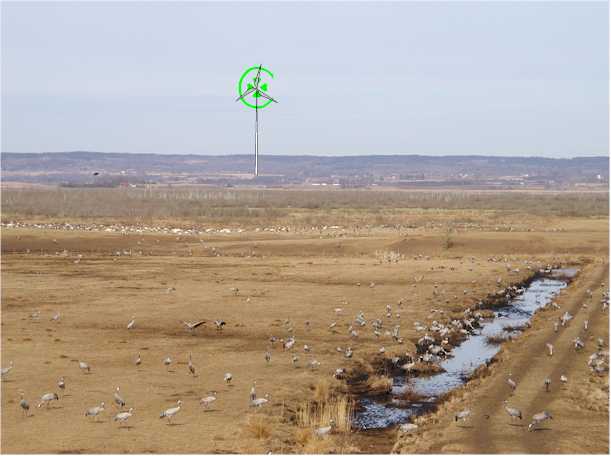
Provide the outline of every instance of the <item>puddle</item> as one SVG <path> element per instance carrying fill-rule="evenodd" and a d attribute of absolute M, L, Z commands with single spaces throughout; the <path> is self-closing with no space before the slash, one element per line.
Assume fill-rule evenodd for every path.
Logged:
<path fill-rule="evenodd" d="M 506 305 L 495 309 L 495 317 L 481 322 L 481 327 L 450 352 L 452 356 L 443 361 L 440 366 L 446 371 L 434 375 L 407 379 L 404 375 L 394 376 L 393 387 L 390 395 L 382 399 L 378 397 L 362 397 L 359 402 L 359 409 L 355 417 L 354 426 L 360 429 L 379 429 L 410 421 L 411 416 L 424 414 L 433 409 L 438 397 L 464 384 L 467 378 L 479 367 L 488 362 L 499 352 L 501 345 L 487 343 L 488 336 L 505 335 L 517 336 L 521 331 L 505 331 L 504 326 L 518 327 L 527 323 L 537 310 L 551 302 L 560 291 L 567 286 L 567 282 L 579 271 L 575 267 L 545 271 L 545 276 L 537 277 Z M 415 402 L 400 400 L 399 396 L 407 391 L 411 391 L 423 398 L 421 402 Z"/>

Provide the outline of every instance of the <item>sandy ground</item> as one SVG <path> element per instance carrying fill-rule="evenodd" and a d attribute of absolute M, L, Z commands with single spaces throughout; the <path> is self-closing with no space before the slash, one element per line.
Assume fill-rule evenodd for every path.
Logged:
<path fill-rule="evenodd" d="M 523 261 L 591 264 L 577 282 L 601 279 L 603 265 L 593 263 L 606 257 L 608 224 L 604 219 L 563 220 L 563 232 L 463 232 L 456 236 L 452 249 L 444 249 L 444 233 L 434 231 L 402 234 L 374 231 L 365 236 L 324 239 L 303 234 L 274 234 L 192 237 L 7 229 L 2 234 L 2 367 L 13 361 L 14 368 L 2 383 L 2 451 L 12 453 L 145 452 L 301 452 L 291 418 L 297 405 L 311 397 L 311 387 L 338 368 L 369 358 L 383 345 L 390 356 L 414 349 L 411 341 L 418 337 L 412 323 L 434 318 L 431 309 L 461 310 L 498 288 L 497 279 L 506 284 L 518 282 L 530 274 Z M 573 389 L 589 382 L 585 362 L 590 350 L 563 359 L 560 339 L 558 356 L 546 361 L 550 373 L 566 368 L 571 382 L 566 389 L 544 395 L 538 385 L 543 374 L 537 374 L 533 356 L 544 356 L 540 341 L 550 324 L 542 325 L 508 348 L 507 355 L 522 375 L 516 397 L 528 415 L 542 407 L 568 411 Z M 538 452 L 605 451 L 609 440 L 588 438 L 573 422 L 593 432 L 595 420 L 597 437 L 608 427 L 608 407 L 596 412 L 580 410 L 578 416 L 560 412 L 550 432 L 531 433 L 516 451 Z M 514 451 L 499 405 L 505 392 L 496 398 L 491 375 L 481 389 L 491 416 L 485 437 L 469 438 L 467 432 L 481 432 L 481 427 L 457 430 L 451 423 L 437 425 L 440 443 L 434 447 L 416 446 L 423 451 Z M 384 318 L 386 304 L 393 306 L 393 319 L 385 321 L 387 329 L 400 322 L 406 342 L 401 346 L 385 336 L 377 340 L 370 331 L 362 331 L 357 340 L 349 337 L 347 327 L 361 309 L 368 318 Z M 291 326 L 297 342 L 293 352 L 300 357 L 296 368 L 278 343 L 273 348 L 270 366 L 263 360 L 270 336 L 286 337 Z M 118 412 L 111 403 L 117 385 L 134 414 L 123 430 L 109 418 Z M 60 375 L 66 377 L 66 393 L 48 409 L 34 407 L 43 393 L 58 391 L 56 384 Z M 270 423 L 270 436 L 257 439 L 245 424 L 252 414 L 263 414 Z M 538 439 L 552 433 L 572 442 L 587 441 L 592 446 L 537 446 Z M 256 412 L 249 405 L 249 390 L 256 379 L 258 395 L 271 394 L 270 405 Z M 375 252 L 397 250 L 406 256 L 398 264 L 380 264 Z M 184 405 L 171 427 L 158 414 L 182 399 Z M 83 416 L 85 410 L 105 400 L 107 409 L 97 424 Z M 218 401 L 206 412 L 197 402 L 211 390 L 218 391 Z M 178 321 L 204 319 L 208 323 L 190 335 Z M 369 451 L 366 441 L 357 437 L 347 442 L 344 451 Z M 592 315 L 592 335 L 602 335 L 607 316 Z M 577 283 L 562 295 L 570 308 L 583 288 Z M 24 418 L 19 407 L 19 390 L 31 404 L 32 417 Z M 192 377 L 187 371 L 187 355 L 191 352 L 198 376 Z M 355 358 L 347 360 L 335 349 L 352 346 Z M 227 323 L 222 333 L 214 330 L 212 319 L 224 319 Z M 78 369 L 78 359 L 91 364 L 91 374 L 84 374 Z M 567 344 L 579 321 L 559 336 Z M 306 368 L 312 358 L 322 362 L 318 371 Z M 532 340 L 534 349 L 524 352 L 517 347 Z M 168 355 L 174 360 L 168 371 L 161 362 Z M 374 448 L 390 450 L 395 440 L 385 442 Z M 231 386 L 223 382 L 225 372 L 234 374 Z M 134 330 L 125 328 L 133 314 L 137 322 Z M 336 320 L 339 331 L 333 334 L 327 327 Z M 59 310 L 62 319 L 57 323 L 49 320 Z M 143 363 L 138 367 L 132 362 L 139 352 Z M 490 446 L 469 447 L 490 440 Z M 334 315 L 336 307 L 344 308 L 341 316 Z M 38 321 L 29 316 L 39 309 Z M 305 354 L 304 343 L 313 349 Z M 566 436 L 569 428 L 575 439 Z"/>

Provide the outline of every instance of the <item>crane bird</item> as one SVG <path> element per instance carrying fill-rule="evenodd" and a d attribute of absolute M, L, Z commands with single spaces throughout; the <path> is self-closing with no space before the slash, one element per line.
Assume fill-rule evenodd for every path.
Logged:
<path fill-rule="evenodd" d="M 65 380 L 63 376 L 61 377 L 60 377 L 57 384 L 61 391 L 62 391 L 62 395 L 65 394 L 65 387 L 66 389 Z"/>
<path fill-rule="evenodd" d="M 548 351 L 548 356 L 553 356 L 554 346 L 550 343 L 546 343 L 546 347 Z"/>
<path fill-rule="evenodd" d="M 20 407 L 26 417 L 29 416 L 29 411 L 30 407 L 28 402 L 25 400 L 24 396 L 24 392 L 20 392 Z"/>
<path fill-rule="evenodd" d="M 58 313 L 55 313 L 51 319 L 51 321 L 55 322 L 59 322 L 60 318 L 60 312 L 56 312 Z"/>
<path fill-rule="evenodd" d="M 533 415 L 532 420 L 528 427 L 528 430 L 531 431 L 538 425 L 543 422 L 549 419 L 553 419 L 552 415 L 548 412 L 544 411 Z"/>
<path fill-rule="evenodd" d="M 127 329 L 130 330 L 134 328 L 135 328 L 135 316 L 132 316 L 131 319 L 127 325 Z"/>
<path fill-rule="evenodd" d="M 564 384 L 568 383 L 568 379 L 565 375 L 561 375 L 560 378 L 560 382 Z"/>
<path fill-rule="evenodd" d="M 266 363 L 269 364 L 271 361 L 271 353 L 268 351 L 266 351 L 265 356 Z"/>
<path fill-rule="evenodd" d="M 224 380 L 229 386 L 233 378 L 231 373 L 225 373 L 224 376 Z"/>
<path fill-rule="evenodd" d="M 120 394 L 120 389 L 117 385 L 114 395 L 114 400 L 115 404 L 120 408 L 118 409 L 123 409 L 124 406 L 125 408 L 126 403 L 122 396 Z"/>
<path fill-rule="evenodd" d="M 269 395 L 267 394 L 262 398 L 256 398 L 252 400 L 251 401 L 251 406 L 254 407 L 259 408 L 263 406 L 269 402 Z"/>
<path fill-rule="evenodd" d="M 333 430 L 335 426 L 335 420 L 331 419 L 328 426 L 320 427 L 316 429 L 315 430 L 315 434 L 319 437 L 323 437 L 330 434 Z"/>
<path fill-rule="evenodd" d="M 44 404 L 45 404 L 47 408 L 48 408 L 52 400 L 59 400 L 59 396 L 55 393 L 47 393 L 43 395 L 42 394 L 40 402 L 37 407 L 39 408 Z"/>
<path fill-rule="evenodd" d="M 546 392 L 550 392 L 551 380 L 550 378 L 546 378 L 544 382 L 545 386 Z"/>
<path fill-rule="evenodd" d="M 13 368 L 13 361 L 10 361 L 8 367 L 1 368 L 0 373 L 0 378 L 4 379 L 9 373 Z"/>
<path fill-rule="evenodd" d="M 250 391 L 250 400 L 251 402 L 256 399 L 256 381 L 253 381 L 253 384 Z"/>
<path fill-rule="evenodd" d="M 508 401 L 504 400 L 504 407 L 512 422 L 513 422 L 513 420 L 517 418 L 521 420 L 522 420 L 522 412 L 518 409 L 514 407 L 509 406 Z"/>
<path fill-rule="evenodd" d="M 572 342 L 574 342 L 574 346 L 577 351 L 584 348 L 585 346 L 584 342 L 578 337 Z"/>
<path fill-rule="evenodd" d="M 201 320 L 197 321 L 181 321 L 181 323 L 185 326 L 187 330 L 193 333 L 196 328 L 204 324 L 205 324 L 205 320 Z"/>
<path fill-rule="evenodd" d="M 168 420 L 168 424 L 172 424 L 171 419 L 176 416 L 181 409 L 182 403 L 181 399 L 177 401 L 177 406 L 175 407 L 170 408 L 164 411 L 160 414 L 160 419 L 167 418 Z"/>
<path fill-rule="evenodd" d="M 172 360 L 170 356 L 166 356 L 168 357 L 164 358 L 163 363 L 166 367 L 167 371 L 169 371 Z"/>
<path fill-rule="evenodd" d="M 293 355 L 291 361 L 294 367 L 297 368 L 298 366 L 299 357 L 297 355 Z"/>
<path fill-rule="evenodd" d="M 314 359 L 310 361 L 309 360 L 308 367 L 313 370 L 314 370 L 318 368 L 321 364 L 318 360 Z"/>
<path fill-rule="evenodd" d="M 456 423 L 457 422 L 460 421 L 459 420 L 464 422 L 465 421 L 470 417 L 471 413 L 472 412 L 468 409 L 466 409 L 462 411 L 457 413 L 454 418 Z"/>
<path fill-rule="evenodd" d="M 583 327 L 584 327 L 584 331 L 587 331 L 588 329 L 589 324 L 589 320 L 584 320 Z"/>
<path fill-rule="evenodd" d="M 558 332 L 559 328 L 559 322 L 555 321 L 557 322 L 554 322 L 554 332 Z"/>
<path fill-rule="evenodd" d="M 192 362 L 192 358 L 191 353 L 189 353 L 188 364 L 188 369 L 192 376 L 196 377 L 196 373 L 195 368 Z"/>
<path fill-rule="evenodd" d="M 133 415 L 134 408 L 130 408 L 127 412 L 121 412 L 117 414 L 113 417 L 113 421 L 119 422 L 119 426 L 128 421 L 127 420 Z"/>
<path fill-rule="evenodd" d="M 86 410 L 84 415 L 85 417 L 92 416 L 94 417 L 94 421 L 98 422 L 97 421 L 98 416 L 105 410 L 105 402 L 101 402 L 100 405 L 92 407 Z"/>
<path fill-rule="evenodd" d="M 512 391 L 516 391 L 515 390 L 517 386 L 517 384 L 510 376 L 507 380 L 507 384 L 509 385 L 512 390 Z"/>
<path fill-rule="evenodd" d="M 85 373 L 89 374 L 91 369 L 88 363 L 87 363 L 83 361 L 79 361 L 79 368 Z"/>
<path fill-rule="evenodd" d="M 216 327 L 217 332 L 218 331 L 222 331 L 224 325 L 225 327 L 226 323 L 224 320 L 214 320 L 214 323 Z"/>
<path fill-rule="evenodd" d="M 138 353 L 136 358 L 134 362 L 134 363 L 136 366 L 140 366 L 142 361 L 141 358 L 141 357 L 140 353 Z"/>
<path fill-rule="evenodd" d="M 210 395 L 201 399 L 200 400 L 200 405 L 207 409 L 217 400 L 216 393 L 217 395 L 216 391 L 213 391 L 209 393 Z"/>

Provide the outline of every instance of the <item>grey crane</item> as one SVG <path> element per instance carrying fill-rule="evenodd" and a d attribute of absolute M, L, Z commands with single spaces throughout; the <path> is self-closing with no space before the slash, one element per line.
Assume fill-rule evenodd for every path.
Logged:
<path fill-rule="evenodd" d="M 59 396 L 55 393 L 45 393 L 45 394 L 41 396 L 41 398 L 40 402 L 37 406 L 39 409 L 44 403 L 48 409 L 48 406 L 49 408 L 51 402 L 54 400 L 59 400 Z"/>
<path fill-rule="evenodd" d="M 113 417 L 113 421 L 114 421 L 118 422 L 120 427 L 123 423 L 126 423 L 127 421 L 133 414 L 134 409 L 130 408 L 127 412 L 121 412 L 117 414 Z"/>
<path fill-rule="evenodd" d="M 177 406 L 172 408 L 170 408 L 160 413 L 160 419 L 167 418 L 168 420 L 168 424 L 172 424 L 171 419 L 176 416 L 181 409 L 182 403 L 181 399 L 177 401 Z"/>
<path fill-rule="evenodd" d="M 513 392 L 514 391 L 516 390 L 517 384 L 510 376 L 507 380 L 507 384 L 509 385 Z"/>
<path fill-rule="evenodd" d="M 208 408 L 217 400 L 216 394 L 217 395 L 216 391 L 211 391 L 208 396 L 201 399 L 200 400 L 200 405 L 207 409 Z"/>
<path fill-rule="evenodd" d="M 459 412 L 454 416 L 455 422 L 462 421 L 464 422 L 465 421 L 470 418 L 471 414 L 471 412 L 469 409 L 465 409 L 465 410 Z"/>
<path fill-rule="evenodd" d="M 114 395 L 114 400 L 115 404 L 120 408 L 118 409 L 123 409 L 124 406 L 125 408 L 126 403 L 120 393 L 120 389 L 117 385 Z"/>
<path fill-rule="evenodd" d="M 528 429 L 530 431 L 534 430 L 539 424 L 549 419 L 553 419 L 552 415 L 548 412 L 544 411 L 533 415 L 532 420 L 533 421 L 529 424 Z"/>
<path fill-rule="evenodd" d="M 135 316 L 132 316 L 131 319 L 127 325 L 127 329 L 130 330 L 135 328 L 135 324 L 136 324 L 135 320 Z"/>
<path fill-rule="evenodd" d="M 188 362 L 188 369 L 192 376 L 196 377 L 196 373 L 195 368 L 192 362 L 192 358 L 191 353 L 189 353 Z"/>
<path fill-rule="evenodd" d="M 271 353 L 268 351 L 266 351 L 265 356 L 266 363 L 269 364 L 271 361 Z"/>
<path fill-rule="evenodd" d="M 58 386 L 62 392 L 62 396 L 63 395 L 65 394 L 65 390 L 66 386 L 64 377 L 63 376 L 59 378 L 58 382 Z"/>
<path fill-rule="evenodd" d="M 518 409 L 514 407 L 511 407 L 508 403 L 508 401 L 504 401 L 504 407 L 512 422 L 515 418 L 522 420 L 522 412 Z"/>
<path fill-rule="evenodd" d="M 551 380 L 550 378 L 546 378 L 544 382 L 545 388 L 547 393 L 548 391 L 549 393 L 551 384 Z"/>
<path fill-rule="evenodd" d="M 224 380 L 229 386 L 233 378 L 231 373 L 225 373 L 224 376 Z"/>
<path fill-rule="evenodd" d="M 21 407 L 23 413 L 25 417 L 29 416 L 29 411 L 30 407 L 28 402 L 25 400 L 24 396 L 24 392 L 20 392 L 20 409 Z"/>
<path fill-rule="evenodd" d="M 3 379 L 8 375 L 13 368 L 13 361 L 10 361 L 8 367 L 1 368 L 0 371 L 0 378 Z"/>
<path fill-rule="evenodd" d="M 94 417 L 94 421 L 98 422 L 98 417 L 105 409 L 105 402 L 101 402 L 100 405 L 92 407 L 86 410 L 84 416 L 86 417 L 90 416 Z"/>
<path fill-rule="evenodd" d="M 331 434 L 333 430 L 335 427 L 335 420 L 331 419 L 328 426 L 320 427 L 316 429 L 315 430 L 315 435 L 319 437 L 324 437 L 327 435 Z"/>
<path fill-rule="evenodd" d="M 79 361 L 79 367 L 83 373 L 85 373 L 89 374 L 91 370 L 89 364 L 83 361 Z"/>

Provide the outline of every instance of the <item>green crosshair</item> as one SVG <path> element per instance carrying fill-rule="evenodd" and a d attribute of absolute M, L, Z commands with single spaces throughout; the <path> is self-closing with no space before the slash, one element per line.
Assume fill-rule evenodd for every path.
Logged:
<path fill-rule="evenodd" d="M 245 70 L 239 80 L 237 89 L 239 97 L 243 104 L 253 109 L 262 109 L 266 107 L 274 101 L 267 93 L 269 89 L 269 81 L 263 81 L 263 76 L 269 76 L 272 80 L 274 76 L 270 70 L 259 65 L 255 65 Z"/>

